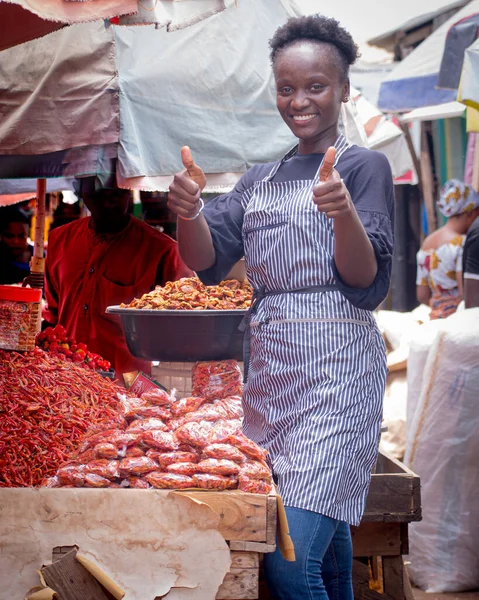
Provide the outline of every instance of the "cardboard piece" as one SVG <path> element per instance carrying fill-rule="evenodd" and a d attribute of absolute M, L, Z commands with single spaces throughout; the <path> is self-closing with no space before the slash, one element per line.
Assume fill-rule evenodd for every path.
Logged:
<path fill-rule="evenodd" d="M 159 490 L 105 489 L 48 489 L 15 488 L 1 490 L 0 515 L 0 578 L 5 598 L 24 598 L 26 591 L 38 586 L 38 567 L 51 562 L 52 548 L 59 546 L 78 546 L 83 556 L 91 561 L 113 581 L 126 592 L 127 600 L 150 600 L 167 595 L 168 600 L 213 600 L 231 564 L 229 548 L 218 529 L 219 516 L 208 506 L 181 495 Z M 43 594 L 33 598 L 44 600 L 46 591 L 42 589 Z"/>

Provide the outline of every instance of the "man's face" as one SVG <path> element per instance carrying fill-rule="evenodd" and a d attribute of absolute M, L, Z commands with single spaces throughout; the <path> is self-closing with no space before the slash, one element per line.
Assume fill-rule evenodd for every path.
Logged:
<path fill-rule="evenodd" d="M 97 224 L 103 225 L 114 228 L 116 224 L 122 223 L 127 215 L 130 201 L 130 192 L 127 190 L 102 190 L 91 194 L 84 194 L 83 198 L 84 202 L 91 214 L 93 221 Z"/>
<path fill-rule="evenodd" d="M 23 223 L 9 223 L 2 232 L 1 237 L 3 243 L 10 251 L 14 259 L 21 259 L 28 247 L 28 225 Z"/>

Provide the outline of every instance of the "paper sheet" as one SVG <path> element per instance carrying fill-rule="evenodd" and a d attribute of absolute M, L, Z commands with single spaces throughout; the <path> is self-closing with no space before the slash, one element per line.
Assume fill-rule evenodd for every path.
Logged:
<path fill-rule="evenodd" d="M 157 490 L 26 489 L 4 489 L 0 491 L 0 580 L 2 584 L 2 598 L 22 598 L 39 583 L 37 569 L 52 561 L 52 549 L 57 546 L 78 545 L 80 554 L 98 565 L 115 583 L 126 591 L 125 600 L 148 600 L 167 595 L 167 600 L 214 600 L 218 589 L 230 567 L 230 555 L 228 547 L 218 529 L 219 516 L 207 505 L 193 501 L 188 497 Z"/>

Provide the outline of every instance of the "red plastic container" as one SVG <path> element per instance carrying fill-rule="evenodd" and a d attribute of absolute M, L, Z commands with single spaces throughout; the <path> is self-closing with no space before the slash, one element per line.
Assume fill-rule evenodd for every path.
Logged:
<path fill-rule="evenodd" d="M 29 351 L 34 349 L 35 343 L 35 336 L 40 329 L 41 289 L 24 288 L 17 286 L 0 286 L 0 348 L 6 350 Z"/>

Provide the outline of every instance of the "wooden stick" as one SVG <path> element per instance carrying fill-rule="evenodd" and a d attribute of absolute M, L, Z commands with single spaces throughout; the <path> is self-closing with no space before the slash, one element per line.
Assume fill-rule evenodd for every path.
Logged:
<path fill-rule="evenodd" d="M 474 154 L 473 166 L 472 181 L 472 186 L 475 191 L 479 193 L 479 133 L 475 133 Z"/>
<path fill-rule="evenodd" d="M 435 209 L 433 176 L 431 160 L 427 142 L 427 137 L 424 122 L 421 125 L 421 168 L 422 182 L 423 198 L 425 203 L 428 227 L 428 234 L 430 234 L 437 229 L 437 217 Z"/>
<path fill-rule="evenodd" d="M 44 258 L 44 246 L 45 224 L 46 198 L 46 179 L 37 179 L 36 217 L 34 239 L 34 249 L 33 256 L 36 258 Z"/>

